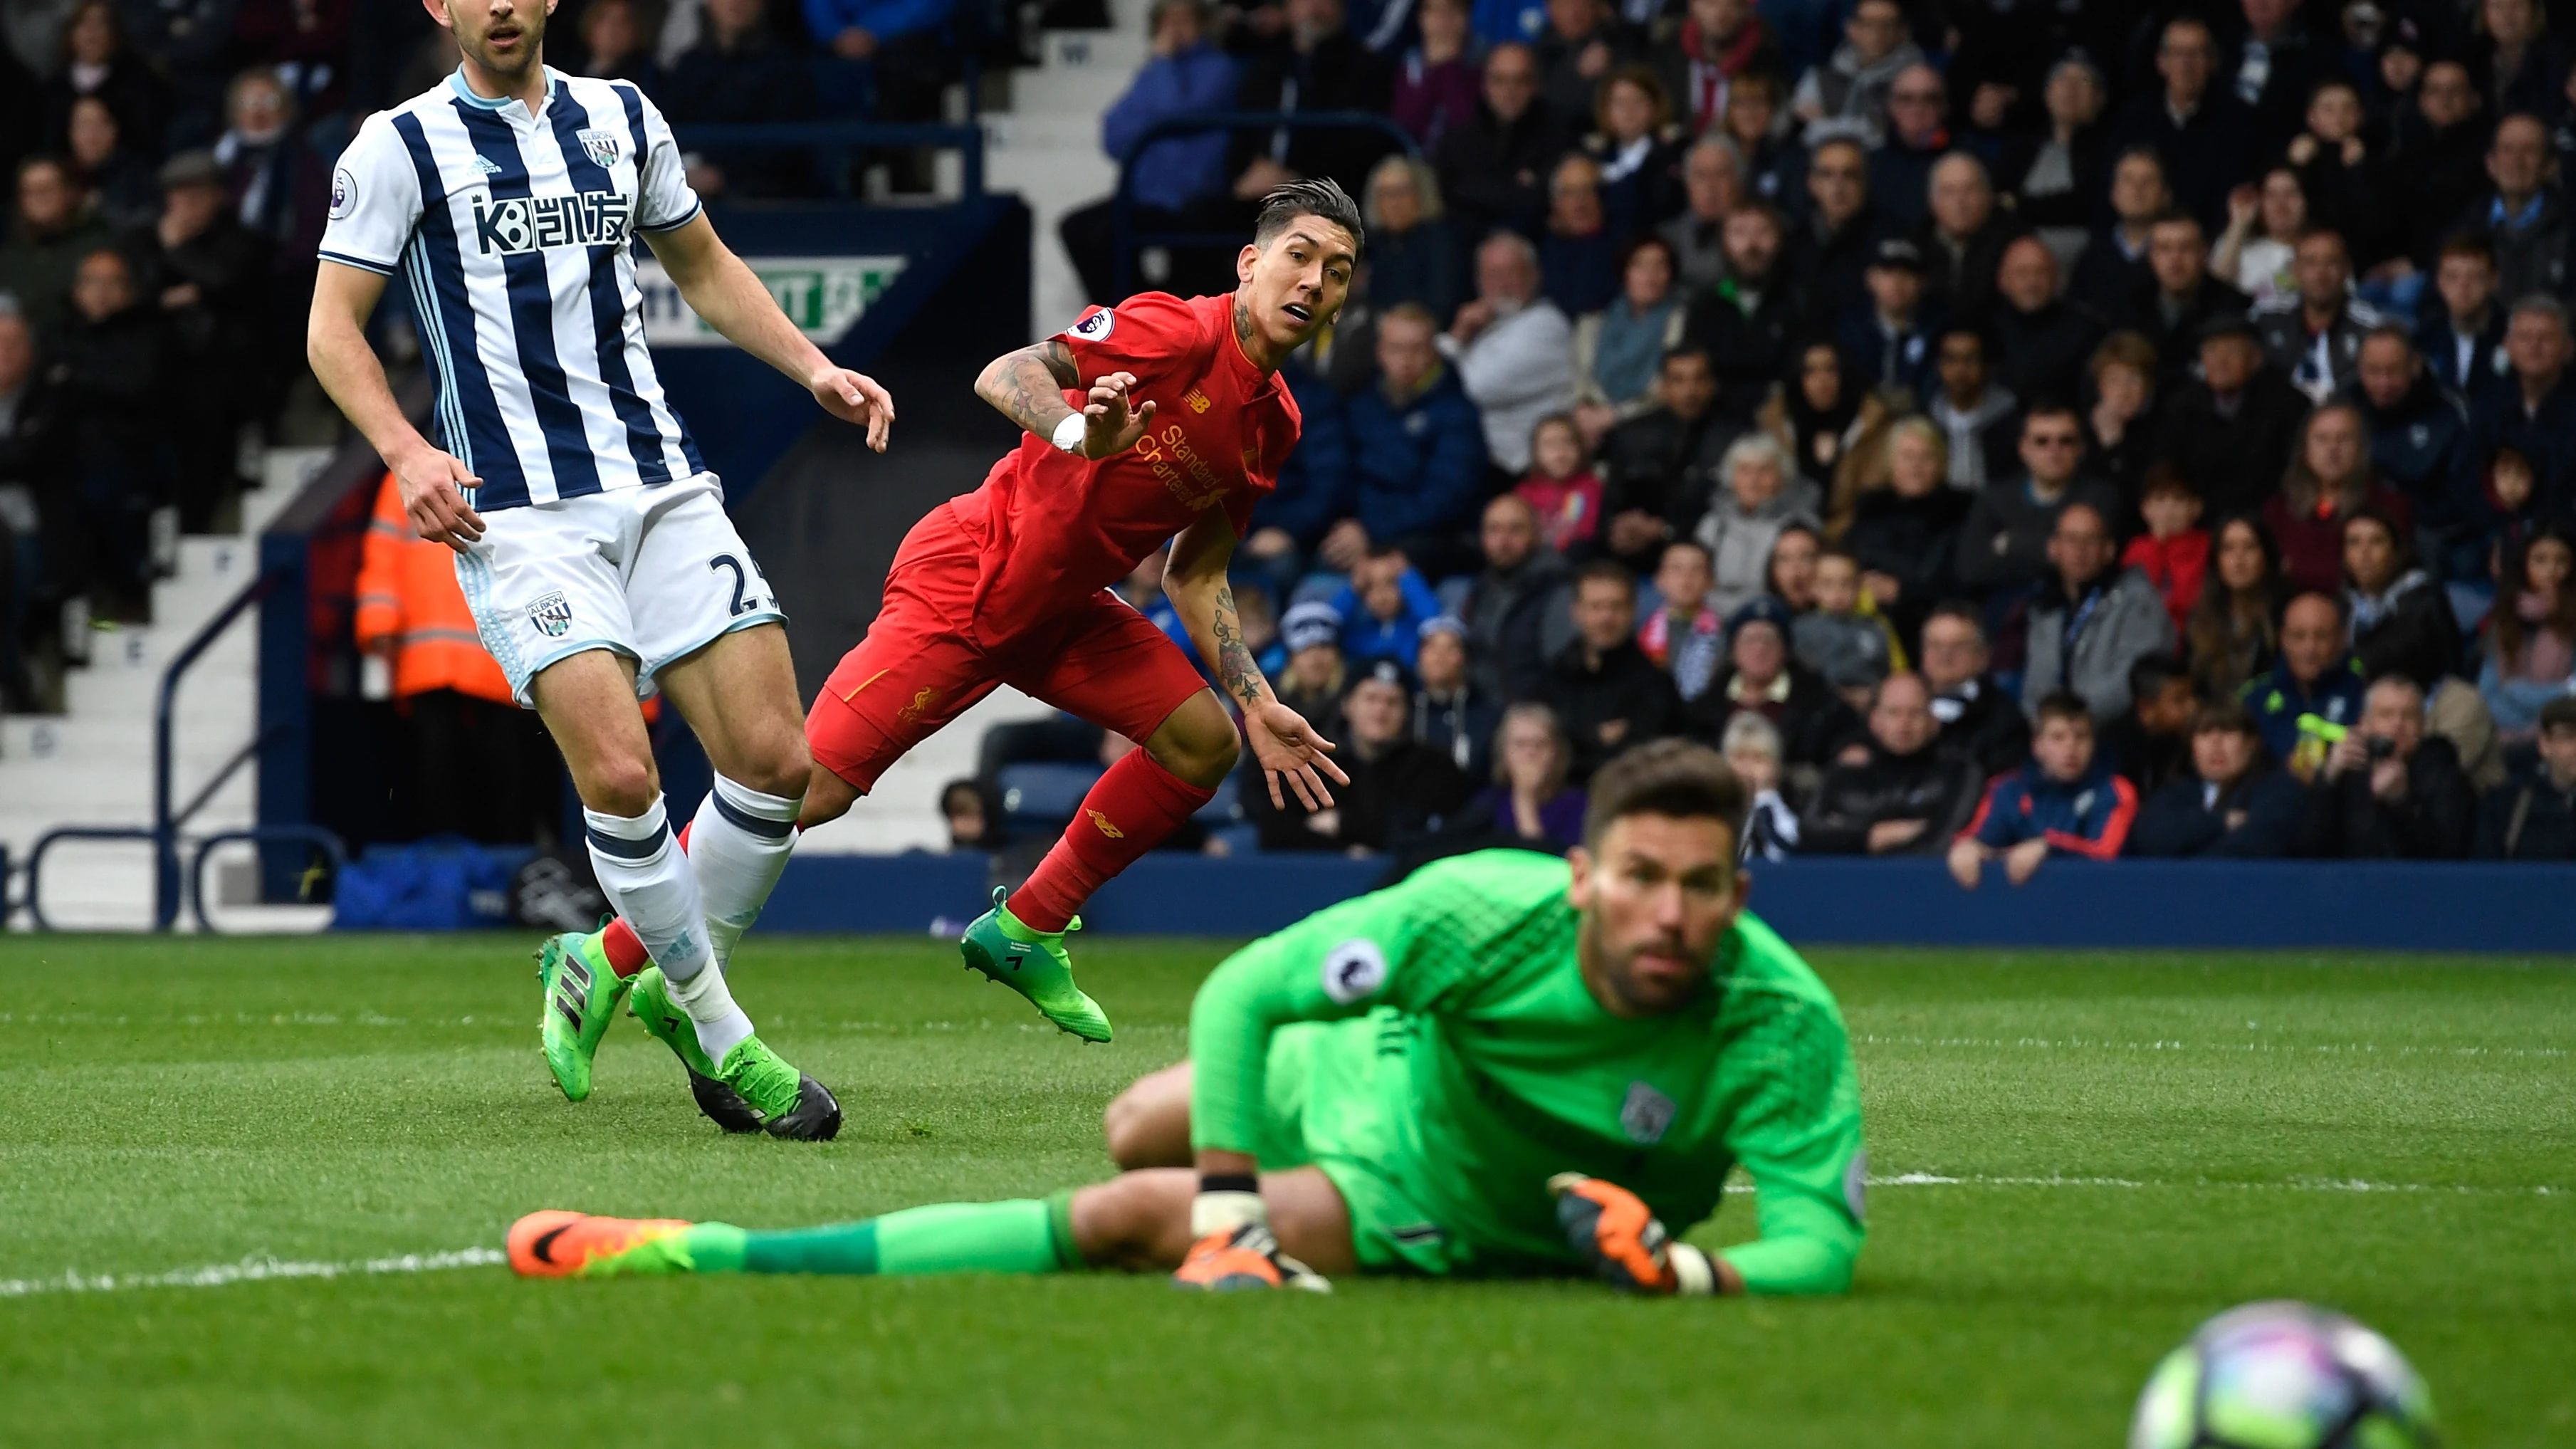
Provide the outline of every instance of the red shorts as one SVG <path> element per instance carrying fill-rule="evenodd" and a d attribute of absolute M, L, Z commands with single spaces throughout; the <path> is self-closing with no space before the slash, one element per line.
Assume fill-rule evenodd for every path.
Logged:
<path fill-rule="evenodd" d="M 901 546 L 889 574 L 880 613 L 861 642 L 841 659 L 809 713 L 806 729 L 813 757 L 864 794 L 898 758 L 1004 683 L 1058 708 L 1142 743 L 1186 700 L 1208 686 L 1187 658 L 1158 627 L 1108 590 L 1062 603 L 1038 626 L 989 646 L 977 640 L 971 626 L 981 549 L 944 506 L 917 524 Z"/>

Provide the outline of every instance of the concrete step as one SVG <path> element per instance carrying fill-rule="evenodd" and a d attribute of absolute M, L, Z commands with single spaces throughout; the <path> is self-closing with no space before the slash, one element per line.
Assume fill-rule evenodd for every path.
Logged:
<path fill-rule="evenodd" d="M 1149 57 L 1151 40 L 1140 30 L 1115 29 L 1103 31 L 1046 31 L 1041 38 L 1041 74 L 1071 73 L 1107 77 L 1113 99 L 1124 90 Z M 1015 82 L 1025 80 L 1031 72 L 1014 72 Z M 1020 108 L 1020 94 L 1014 91 L 1014 109 Z"/>
<path fill-rule="evenodd" d="M 993 113 L 981 118 L 987 142 L 988 185 L 991 181 L 994 165 L 1006 156 L 1041 155 L 1051 158 L 1070 157 L 1091 158 L 1114 173 L 1114 164 L 1102 149 L 1099 118 L 1096 112 L 1064 111 Z"/>

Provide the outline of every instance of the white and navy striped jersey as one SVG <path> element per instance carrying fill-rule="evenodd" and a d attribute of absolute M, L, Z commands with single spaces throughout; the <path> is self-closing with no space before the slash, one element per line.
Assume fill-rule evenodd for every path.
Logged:
<path fill-rule="evenodd" d="M 547 97 L 535 116 L 517 99 L 497 103 L 474 94 L 461 76 L 365 121 L 337 164 L 321 259 L 405 279 L 437 382 L 436 440 L 483 480 L 470 501 L 482 512 L 666 482 L 705 471 L 687 429 L 665 399 L 646 345 L 636 278 L 634 233 L 681 227 L 701 210 L 664 117 L 632 82 L 572 77 L 547 68 Z"/>

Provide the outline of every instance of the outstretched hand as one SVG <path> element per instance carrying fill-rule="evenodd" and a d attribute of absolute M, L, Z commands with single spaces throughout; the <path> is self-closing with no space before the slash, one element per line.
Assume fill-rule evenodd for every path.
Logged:
<path fill-rule="evenodd" d="M 834 367 L 819 371 L 809 382 L 810 391 L 825 411 L 844 421 L 865 426 L 868 446 L 878 453 L 886 452 L 895 411 L 889 393 L 870 377 L 847 369 Z"/>
<path fill-rule="evenodd" d="M 462 553 L 484 533 L 484 524 L 478 513 L 465 502 L 460 489 L 480 486 L 481 481 L 462 461 L 445 452 L 424 444 L 421 451 L 391 464 L 407 517 L 419 537 Z"/>
<path fill-rule="evenodd" d="M 1245 732 L 1256 761 L 1264 772 L 1274 808 L 1287 808 L 1282 782 L 1310 812 L 1333 807 L 1333 798 L 1323 779 L 1347 785 L 1349 776 L 1328 757 L 1338 746 L 1320 736 L 1301 715 L 1272 698 L 1245 711 Z"/>
<path fill-rule="evenodd" d="M 1084 457 L 1094 460 L 1112 457 L 1132 447 L 1143 436 L 1156 408 L 1150 399 L 1131 410 L 1128 394 L 1138 381 L 1132 373 L 1118 372 L 1098 378 L 1092 385 L 1083 411 L 1085 419 Z"/>

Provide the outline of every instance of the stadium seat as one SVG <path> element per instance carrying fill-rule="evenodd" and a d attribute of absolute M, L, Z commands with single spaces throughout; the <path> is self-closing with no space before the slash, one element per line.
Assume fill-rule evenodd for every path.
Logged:
<path fill-rule="evenodd" d="M 1103 772 L 1096 764 L 1023 764 L 1004 767 L 998 778 L 1006 824 L 1014 832 L 1054 831 L 1075 816 L 1085 796 Z"/>

